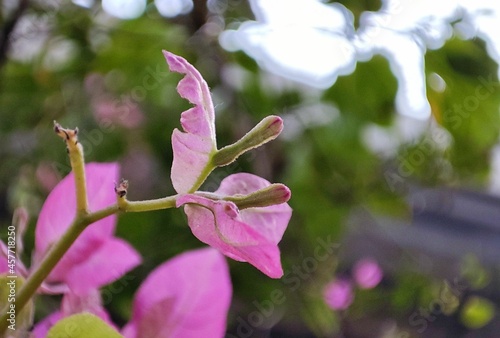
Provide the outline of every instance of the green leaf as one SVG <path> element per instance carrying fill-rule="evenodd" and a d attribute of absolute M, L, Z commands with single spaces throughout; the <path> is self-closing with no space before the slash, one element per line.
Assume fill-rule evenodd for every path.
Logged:
<path fill-rule="evenodd" d="M 468 299 L 461 313 L 461 317 L 463 324 L 472 329 L 477 329 L 482 327 L 489 323 L 493 317 L 495 313 L 495 305 L 491 302 L 481 297 L 477 297 L 473 296 Z"/>
<path fill-rule="evenodd" d="M 117 331 L 95 315 L 88 313 L 79 313 L 63 319 L 53 326 L 49 332 L 46 338 L 86 338 L 90 337 L 109 338 L 124 338 Z"/>

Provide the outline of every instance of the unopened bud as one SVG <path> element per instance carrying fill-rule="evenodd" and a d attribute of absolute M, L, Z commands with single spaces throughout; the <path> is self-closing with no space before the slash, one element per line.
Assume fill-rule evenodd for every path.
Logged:
<path fill-rule="evenodd" d="M 217 151 L 217 152 L 212 159 L 213 163 L 217 166 L 222 166 L 230 164 L 242 154 L 250 150 L 258 147 L 276 138 L 280 134 L 283 129 L 283 120 L 277 116 L 268 116 L 260 122 L 251 130 L 238 141 Z"/>
<path fill-rule="evenodd" d="M 265 188 L 259 190 L 247 195 L 238 195 L 224 198 L 234 203 L 241 209 L 256 207 L 263 207 L 280 204 L 287 202 L 291 198 L 291 193 L 290 189 L 286 186 L 282 184 L 278 183 L 279 184 L 272 184 Z"/>

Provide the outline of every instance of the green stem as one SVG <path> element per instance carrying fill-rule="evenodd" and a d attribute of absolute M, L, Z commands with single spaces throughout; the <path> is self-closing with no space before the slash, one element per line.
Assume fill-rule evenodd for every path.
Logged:
<path fill-rule="evenodd" d="M 93 223 L 120 211 L 131 212 L 138 212 L 172 208 L 176 206 L 177 195 L 158 199 L 143 201 L 128 201 L 124 198 L 119 198 L 117 204 L 108 207 L 92 213 L 82 215 L 82 214 L 77 215 L 75 219 L 61 238 L 49 251 L 40 264 L 33 272 L 22 286 L 16 298 L 16 312 L 19 313 L 34 294 L 56 265 L 74 242 L 87 226 Z M 0 333 L 4 332 L 8 324 L 7 308 L 3 310 L 0 320 Z"/>
<path fill-rule="evenodd" d="M 89 213 L 88 208 L 88 201 L 86 185 L 84 155 L 83 148 L 78 139 L 78 128 L 72 129 L 64 128 L 55 121 L 54 122 L 54 132 L 63 139 L 66 145 L 70 160 L 71 167 L 74 175 L 76 192 L 77 215 L 85 215 Z"/>
<path fill-rule="evenodd" d="M 58 242 L 49 250 L 47 254 L 41 262 L 31 274 L 22 286 L 19 292 L 16 296 L 15 307 L 16 305 L 16 313 L 19 313 L 34 294 L 59 261 L 78 237 L 85 229 L 90 224 L 113 214 L 119 211 L 118 205 L 114 205 L 87 215 L 81 216 L 77 216 Z M 0 320 L 0 333 L 4 332 L 8 324 L 7 308 L 3 310 Z"/>
<path fill-rule="evenodd" d="M 176 208 L 176 200 L 179 195 L 173 195 L 175 196 L 170 196 L 162 198 L 152 200 L 140 201 L 129 201 L 124 197 L 118 197 L 118 205 L 121 211 L 128 212 L 140 212 L 158 210 L 172 208 Z"/>
<path fill-rule="evenodd" d="M 78 143 L 73 146 L 68 145 L 70 161 L 72 169 L 74 174 L 76 193 L 77 212 L 84 214 L 88 213 L 88 204 L 86 184 L 85 169 L 84 160 L 83 149 L 80 143 Z"/>
<path fill-rule="evenodd" d="M 282 119 L 276 116 L 267 116 L 239 140 L 232 144 L 219 149 L 212 157 L 212 162 L 217 166 L 223 166 L 231 163 L 244 153 L 250 150 L 258 147 L 276 138 L 281 132 L 283 128 L 283 123 Z"/>
<path fill-rule="evenodd" d="M 188 192 L 189 193 L 193 193 L 198 190 L 205 181 L 210 174 L 217 166 L 213 164 L 213 156 L 215 155 L 211 155 L 211 158 L 209 163 L 207 164 L 198 177 L 197 181 L 196 181 Z"/>

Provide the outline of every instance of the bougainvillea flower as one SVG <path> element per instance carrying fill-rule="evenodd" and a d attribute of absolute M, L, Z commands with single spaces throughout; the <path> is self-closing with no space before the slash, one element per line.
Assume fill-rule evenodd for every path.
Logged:
<path fill-rule="evenodd" d="M 232 288 L 227 263 L 224 258 L 218 251 L 211 248 L 204 248 L 183 253 L 166 262 L 155 269 L 141 285 L 134 298 L 132 319 L 123 329 L 123 335 L 127 338 L 154 338 L 163 337 L 176 338 L 223 337 L 225 332 L 227 316 L 232 294 Z"/>
<path fill-rule="evenodd" d="M 116 215 L 111 215 L 88 226 L 82 233 L 58 263 L 48 277 L 46 283 L 62 285 L 73 292 L 83 294 L 92 289 L 97 289 L 118 279 L 141 262 L 140 255 L 125 241 L 114 236 L 116 221 Z M 35 242 L 34 265 L 41 261 L 52 245 L 56 243 L 68 228 L 76 214 L 76 198 L 74 176 L 71 172 L 50 193 L 41 210 L 35 230 Z M 89 209 L 95 211 L 106 207 L 116 202 L 116 197 L 113 187 L 118 180 L 119 165 L 115 163 L 90 163 L 85 166 Z"/>
<path fill-rule="evenodd" d="M 212 156 L 216 151 L 215 120 L 214 107 L 208 86 L 198 71 L 183 58 L 166 51 L 163 51 L 165 57 L 171 71 L 185 74 L 185 76 L 179 83 L 177 87 L 178 93 L 190 102 L 195 106 L 181 114 L 181 124 L 184 132 L 177 129 L 174 130 L 172 136 L 172 144 L 174 157 L 172 166 L 171 175 L 172 182 L 175 189 L 178 193 L 187 193 L 194 187 L 202 175 L 204 175 Z"/>
<path fill-rule="evenodd" d="M 324 299 L 326 303 L 331 309 L 336 310 L 344 310 L 348 308 L 351 304 L 354 298 L 351 282 L 345 279 L 338 279 L 331 282 L 325 287 L 324 292 Z"/>
<path fill-rule="evenodd" d="M 83 312 L 88 312 L 94 314 L 104 320 L 105 322 L 114 327 L 109 315 L 102 305 L 102 302 L 99 290 L 90 289 L 84 294 L 77 294 L 70 292 L 65 293 L 62 299 L 60 310 L 57 311 L 51 314 L 36 324 L 31 333 L 34 338 L 45 338 L 50 328 L 56 324 L 60 320 L 71 315 Z"/>
<path fill-rule="evenodd" d="M 358 286 L 363 289 L 369 289 L 374 287 L 378 285 L 382 279 L 383 273 L 378 263 L 374 259 L 370 258 L 365 258 L 358 261 L 355 265 L 353 269 L 353 277 Z"/>
<path fill-rule="evenodd" d="M 221 198 L 216 200 L 197 194 L 187 194 L 180 197 L 177 201 L 178 208 L 183 205 L 188 218 L 189 225 L 194 235 L 203 242 L 219 250 L 225 255 L 238 261 L 248 262 L 270 277 L 279 278 L 283 275 L 278 244 L 281 239 L 290 219 L 292 210 L 286 202 L 290 197 L 290 190 L 284 186 L 280 185 L 280 204 L 258 207 L 253 207 L 240 210 L 234 202 L 222 199 L 226 197 L 248 195 L 272 185 L 267 180 L 251 174 L 243 173 L 237 173 L 229 176 L 222 181 L 218 190 L 213 193 Z"/>
<path fill-rule="evenodd" d="M 214 107 L 207 83 L 196 69 L 183 58 L 166 51 L 163 51 L 165 57 L 171 71 L 186 74 L 177 87 L 178 93 L 195 106 L 181 113 L 181 124 L 183 131 L 175 129 L 172 135 L 173 161 L 171 173 L 171 180 L 176 191 L 181 194 L 194 192 L 204 181 L 213 169 L 230 163 L 243 153 L 276 138 L 281 132 L 283 128 L 283 120 L 277 116 L 268 116 L 264 119 L 238 141 L 219 150 L 217 149 L 215 129 L 215 118 Z"/>

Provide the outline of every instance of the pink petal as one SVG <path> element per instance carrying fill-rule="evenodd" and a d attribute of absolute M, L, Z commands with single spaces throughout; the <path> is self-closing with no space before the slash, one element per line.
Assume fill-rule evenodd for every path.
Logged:
<path fill-rule="evenodd" d="M 35 325 L 31 333 L 31 335 L 35 338 L 44 338 L 48 335 L 47 334 L 51 327 L 55 325 L 59 320 L 63 318 L 62 311 L 58 311 L 53 313 L 46 317 Z"/>
<path fill-rule="evenodd" d="M 5 274 L 10 275 L 10 270 L 8 265 L 9 255 L 9 247 L 5 243 L 0 240 L 0 274 Z M 15 258 L 15 265 L 14 270 L 16 275 L 26 277 L 27 275 L 27 270 L 23 262 L 19 258 L 16 253 Z M 12 250 L 10 253 L 12 260 Z"/>
<path fill-rule="evenodd" d="M 286 203 L 260 208 L 253 208 L 245 209 L 240 211 L 240 217 L 243 222 L 247 224 L 269 240 L 274 244 L 278 244 L 282 237 L 287 227 L 291 217 L 292 211 L 291 207 Z M 229 176 L 222 180 L 219 189 L 214 193 L 227 196 L 233 196 L 239 194 L 246 195 L 267 187 L 272 184 L 259 176 L 247 173 L 237 173 Z"/>
<path fill-rule="evenodd" d="M 93 248 L 88 254 L 85 259 L 67 271 L 66 276 L 61 276 L 66 283 L 70 288 L 72 292 L 80 293 L 84 293 L 91 289 L 97 289 L 103 286 L 121 278 L 124 274 L 140 264 L 141 258 L 139 254 L 125 241 L 117 238 L 109 238 L 98 247 Z"/>
<path fill-rule="evenodd" d="M 8 249 L 6 244 L 1 241 L 0 242 L 0 274 L 6 273 L 9 271 L 8 266 Z"/>
<path fill-rule="evenodd" d="M 102 305 L 101 302 L 101 298 L 99 290 L 93 289 L 84 294 L 68 293 L 64 295 L 61 305 L 61 310 L 53 313 L 36 324 L 32 332 L 33 338 L 45 338 L 49 330 L 60 320 L 73 314 L 88 312 L 94 314 L 102 319 L 111 326 L 115 327 L 115 324 L 111 320 L 109 315 Z"/>
<path fill-rule="evenodd" d="M 179 83 L 177 89 L 179 94 L 190 102 L 196 106 L 186 111 L 181 114 L 181 123 L 184 133 L 176 129 L 172 135 L 172 144 L 174 157 L 171 174 L 172 183 L 175 189 L 178 193 L 185 193 L 190 191 L 209 162 L 212 154 L 216 149 L 215 122 L 214 108 L 208 86 L 198 71 L 183 58 L 168 52 L 164 51 L 164 55 L 171 71 L 185 74 L 185 76 Z"/>
<path fill-rule="evenodd" d="M 161 337 L 178 338 L 223 337 L 226 327 L 227 314 L 231 300 L 232 288 L 227 264 L 223 256 L 213 249 L 205 248 L 187 252 L 177 256 L 156 268 L 141 285 L 135 296 L 132 319 L 124 329 L 123 334 L 128 338 L 152 338 Z"/>
<path fill-rule="evenodd" d="M 194 235 L 203 242 L 219 250 L 225 255 L 236 260 L 250 263 L 265 274 L 272 278 L 279 278 L 284 274 L 281 266 L 279 249 L 276 243 L 267 238 L 256 230 L 257 227 L 253 227 L 243 222 L 234 203 L 226 201 L 215 201 L 195 195 L 185 195 L 177 200 L 177 207 L 186 204 L 190 204 L 185 206 L 185 212 L 188 217 L 188 223 Z"/>
<path fill-rule="evenodd" d="M 74 176 L 72 172 L 57 185 L 47 198 L 40 212 L 35 231 L 36 241 L 36 250 L 39 252 L 45 252 L 47 248 L 59 239 L 74 219 L 76 212 L 76 202 Z M 90 163 L 85 166 L 89 207 L 93 210 L 101 209 L 114 203 L 116 198 L 113 188 L 114 183 L 118 180 L 119 165 L 115 163 Z M 85 232 L 92 234 L 96 237 L 111 235 L 114 231 L 114 222 L 109 222 L 109 218 L 107 218 L 105 224 L 99 223 L 105 220 L 98 221 L 90 227 Z M 96 230 L 89 231 L 91 228 Z"/>
<path fill-rule="evenodd" d="M 76 207 L 74 176 L 71 172 L 54 189 L 49 195 L 43 206 L 38 219 L 35 231 L 35 245 L 34 262 L 35 266 L 41 260 L 48 250 L 63 234 L 74 219 Z M 63 280 L 66 273 L 75 265 L 84 261 L 89 253 L 101 244 L 115 232 L 116 216 L 112 215 L 91 225 L 82 233 L 55 268 L 47 280 L 54 282 L 59 282 Z M 118 179 L 119 166 L 115 163 L 90 163 L 85 166 L 87 184 L 88 200 L 90 210 L 97 210 L 113 204 L 116 199 L 113 186 Z"/>
<path fill-rule="evenodd" d="M 102 305 L 102 301 L 100 291 L 97 289 L 90 289 L 83 293 L 80 294 L 72 292 L 66 293 L 63 298 L 61 304 L 61 312 L 63 317 L 67 317 L 77 313 L 88 312 L 93 314 L 99 317 L 111 326 L 116 327 L 105 308 Z"/>
<path fill-rule="evenodd" d="M 148 312 L 137 325 L 132 324 L 125 326 L 123 333 L 125 337 L 136 337 L 137 332 L 141 332 L 139 338 L 172 337 L 177 324 L 173 319 L 177 317 L 174 309 L 175 303 L 175 299 L 171 298 L 165 298 L 155 303 L 150 307 Z"/>

